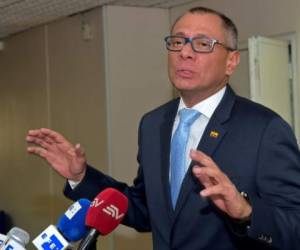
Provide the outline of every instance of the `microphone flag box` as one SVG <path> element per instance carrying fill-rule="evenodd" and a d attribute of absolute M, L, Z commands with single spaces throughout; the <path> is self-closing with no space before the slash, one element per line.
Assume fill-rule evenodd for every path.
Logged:
<path fill-rule="evenodd" d="M 6 241 L 1 245 L 1 250 L 26 250 L 22 245 L 17 242 L 13 240 L 10 239 Z"/>
<path fill-rule="evenodd" d="M 0 234 L 0 246 L 6 241 L 7 237 L 6 235 L 2 234 Z"/>
<path fill-rule="evenodd" d="M 1 250 L 26 250 L 23 246 L 14 240 L 7 237 L 6 240 L 4 240 L 1 244 Z"/>
<path fill-rule="evenodd" d="M 55 226 L 51 225 L 50 225 L 40 234 L 35 238 L 32 242 L 38 250 L 63 250 L 70 246 L 69 244 L 56 228 Z"/>

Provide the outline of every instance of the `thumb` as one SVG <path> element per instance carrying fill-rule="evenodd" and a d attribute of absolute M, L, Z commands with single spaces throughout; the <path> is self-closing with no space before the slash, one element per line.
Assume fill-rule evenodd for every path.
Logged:
<path fill-rule="evenodd" d="M 83 147 L 79 144 L 76 144 L 75 147 L 75 152 L 78 157 L 85 157 L 85 151 Z"/>

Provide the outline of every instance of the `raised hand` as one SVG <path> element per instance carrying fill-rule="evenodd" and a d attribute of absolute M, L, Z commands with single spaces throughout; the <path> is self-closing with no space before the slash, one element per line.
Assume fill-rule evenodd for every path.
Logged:
<path fill-rule="evenodd" d="M 191 155 L 192 160 L 198 163 L 193 169 L 193 173 L 195 176 L 204 187 L 204 189 L 199 193 L 203 197 L 209 197 L 214 204 L 222 211 L 232 218 L 235 219 L 243 220 L 247 218 L 251 215 L 252 209 L 250 205 L 240 193 L 225 173 L 223 173 L 213 160 L 207 155 L 200 151 L 191 150 L 190 157 Z"/>
<path fill-rule="evenodd" d="M 25 140 L 29 143 L 34 144 L 33 146 L 28 146 L 27 149 L 28 152 L 39 156 L 46 160 L 49 164 L 57 173 L 66 178 L 70 180 L 77 181 L 81 181 L 85 175 L 86 167 L 86 159 L 84 151 L 80 144 L 76 144 L 75 146 L 72 144 L 60 134 L 50 129 L 44 128 L 40 128 L 42 129 L 29 130 Z"/>

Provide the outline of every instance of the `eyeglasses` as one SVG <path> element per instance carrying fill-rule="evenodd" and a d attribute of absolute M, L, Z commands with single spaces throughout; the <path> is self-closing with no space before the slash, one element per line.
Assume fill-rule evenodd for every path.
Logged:
<path fill-rule="evenodd" d="M 214 39 L 206 37 L 188 37 L 178 36 L 174 35 L 176 36 L 169 36 L 165 37 L 166 46 L 169 51 L 173 51 L 178 52 L 182 50 L 184 46 L 188 43 L 192 43 L 191 44 L 193 51 L 200 53 L 209 53 L 213 51 L 214 47 L 216 44 L 220 45 L 226 49 L 227 50 L 231 51 L 235 51 L 235 49 L 233 49 L 220 42 L 216 39 Z"/>

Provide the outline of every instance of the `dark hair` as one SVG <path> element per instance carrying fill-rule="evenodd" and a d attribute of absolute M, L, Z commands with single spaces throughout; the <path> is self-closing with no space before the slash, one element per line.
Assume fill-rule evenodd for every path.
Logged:
<path fill-rule="evenodd" d="M 221 19 L 225 33 L 226 41 L 227 45 L 231 48 L 236 50 L 238 46 L 238 31 L 236 26 L 233 21 L 222 13 L 212 9 L 204 7 L 198 6 L 200 7 L 195 7 L 190 9 L 185 13 L 176 19 L 171 29 L 172 32 L 175 25 L 180 19 L 182 17 L 186 14 L 188 13 L 195 14 L 212 14 L 217 16 Z"/>

